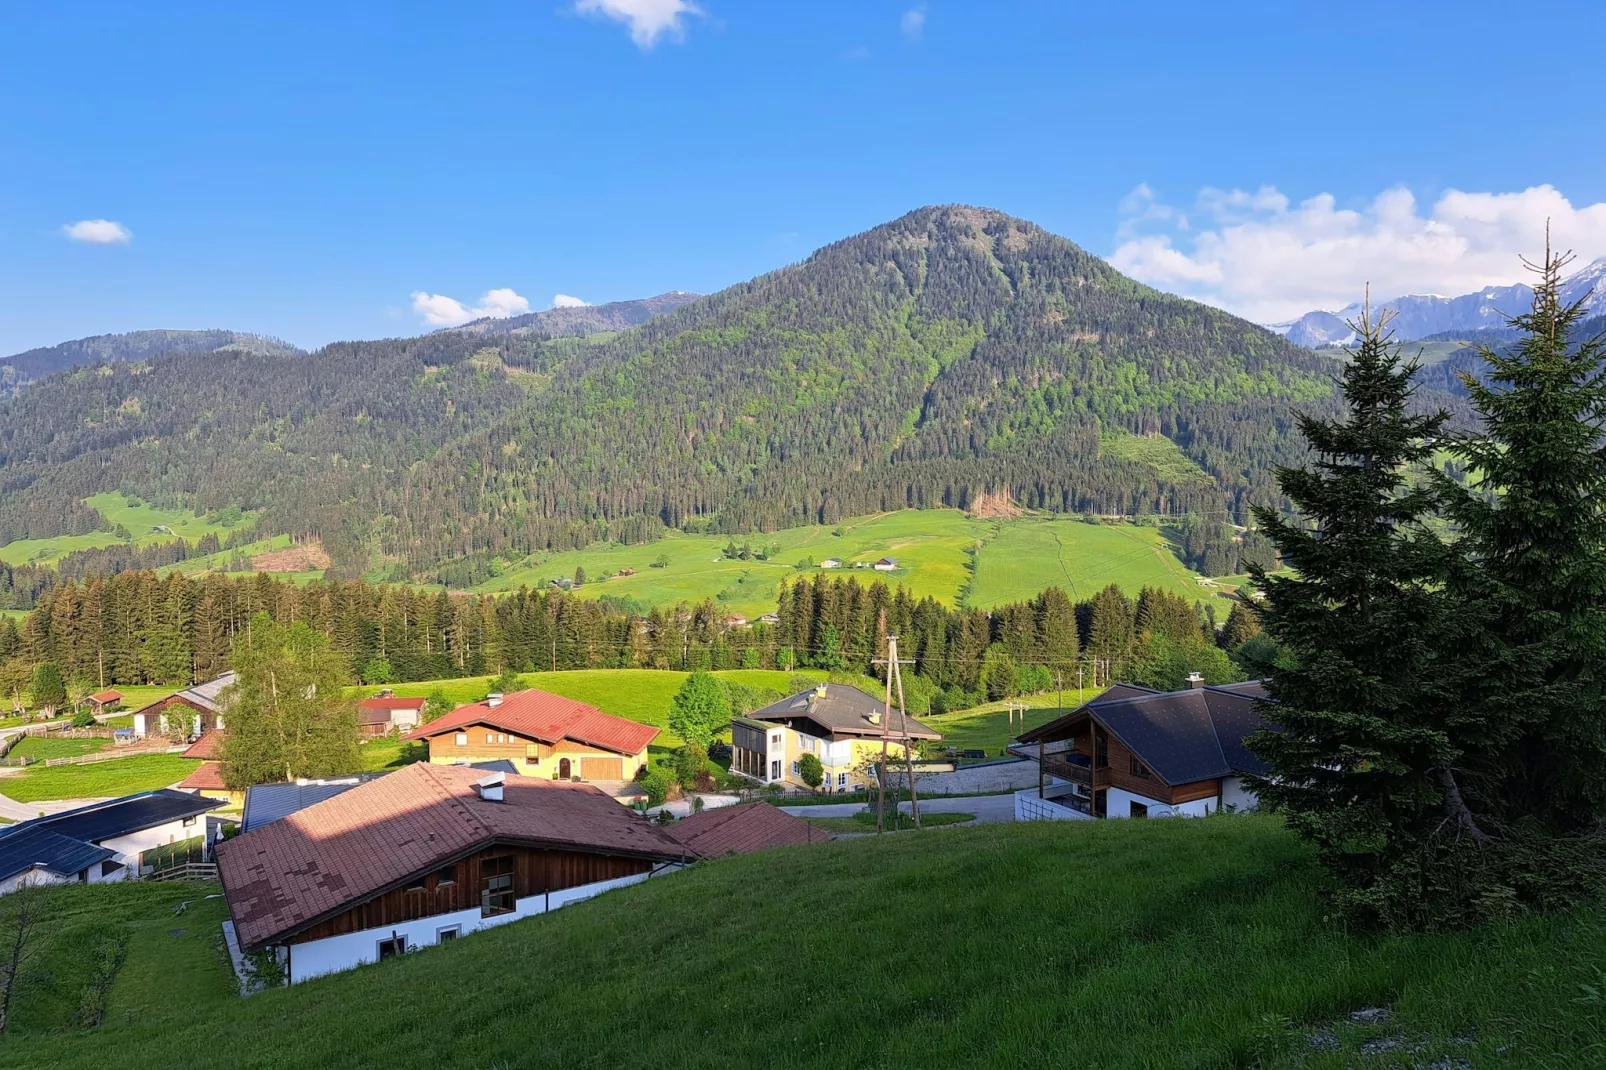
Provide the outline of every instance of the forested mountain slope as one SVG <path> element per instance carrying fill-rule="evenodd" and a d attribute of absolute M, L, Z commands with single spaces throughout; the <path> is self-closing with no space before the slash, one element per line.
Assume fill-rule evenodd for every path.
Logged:
<path fill-rule="evenodd" d="M 1248 500 L 1275 501 L 1273 466 L 1295 457 L 1292 412 L 1330 407 L 1334 363 L 1236 317 L 1141 286 L 1066 240 L 994 211 L 950 206 L 927 208 L 822 249 L 807 260 L 680 307 L 600 345 L 573 338 L 445 332 L 421 338 L 332 345 L 303 360 L 232 352 L 81 370 L 46 381 L 0 407 L 0 540 L 91 529 L 98 520 L 80 501 L 95 490 L 124 489 L 152 502 L 265 507 L 261 530 L 315 531 L 354 567 L 378 552 L 403 557 L 415 568 L 470 555 L 573 546 L 601 537 L 643 540 L 664 524 L 741 531 L 912 506 L 969 505 L 988 494 L 1051 510 L 1242 514 Z M 1197 465 L 1157 466 L 1124 445 L 1128 434 L 1167 436 Z"/>
<path fill-rule="evenodd" d="M 6 397 L 29 383 L 75 367 L 123 361 L 142 361 L 173 354 L 206 353 L 225 349 L 273 355 L 300 355 L 302 351 L 288 343 L 270 337 L 225 330 L 148 330 L 82 338 L 52 346 L 33 349 L 0 359 L 0 398 Z"/>
<path fill-rule="evenodd" d="M 530 334 L 551 337 L 581 336 L 626 330 L 646 322 L 656 316 L 697 300 L 700 295 L 683 291 L 671 291 L 654 297 L 613 302 L 597 305 L 564 305 L 542 311 L 505 318 L 482 318 L 447 330 L 492 336 L 514 334 Z"/>

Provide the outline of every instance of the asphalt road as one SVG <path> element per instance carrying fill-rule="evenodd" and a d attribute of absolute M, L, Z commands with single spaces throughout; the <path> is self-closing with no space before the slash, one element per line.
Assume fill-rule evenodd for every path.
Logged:
<path fill-rule="evenodd" d="M 937 798 L 920 801 L 922 813 L 970 813 L 975 815 L 975 823 L 1009 822 L 1014 820 L 1014 794 L 955 798 Z M 862 803 L 782 807 L 783 812 L 802 817 L 848 817 L 866 808 Z M 903 803 L 900 807 L 906 814 L 909 810 L 909 803 Z"/>

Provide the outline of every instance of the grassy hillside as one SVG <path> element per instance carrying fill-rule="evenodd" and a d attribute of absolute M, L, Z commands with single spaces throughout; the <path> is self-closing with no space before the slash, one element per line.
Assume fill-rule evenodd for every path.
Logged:
<path fill-rule="evenodd" d="M 1190 822 L 1041 823 L 949 829 L 804 847 L 713 863 L 404 958 L 240 1000 L 204 939 L 222 914 L 195 889 L 186 915 L 170 913 L 182 891 L 147 886 L 70 888 L 55 893 L 63 923 L 47 935 L 36 966 L 52 983 L 19 1002 L 15 1031 L 0 1048 L 0 1067 L 228 1067 L 232 1070 L 309 1067 L 484 1068 L 535 1066 L 1045 1066 L 1192 1068 L 1456 1065 L 1546 1067 L 1597 1065 L 1606 1044 L 1599 990 L 1606 963 L 1606 926 L 1600 909 L 1454 935 L 1375 940 L 1353 935 L 1325 917 L 1313 864 L 1298 843 L 1269 818 L 1225 818 Z M 111 1012 L 97 1029 L 71 1025 L 96 945 L 129 933 L 129 958 L 108 993 Z M 1386 1024 L 1351 1025 L 1349 1011 L 1391 1006 Z M 1366 1041 L 1396 1042 L 1377 1059 L 1358 1054 Z"/>
<path fill-rule="evenodd" d="M 717 597 L 726 611 L 752 616 L 774 611 L 780 582 L 801 573 L 797 566 L 835 558 L 844 562 L 841 574 L 905 585 L 918 598 L 928 595 L 950 605 L 962 599 L 980 609 L 1033 597 L 1048 585 L 1059 585 L 1084 597 L 1113 581 L 1134 595 L 1142 586 L 1162 586 L 1196 600 L 1213 596 L 1213 591 L 1199 586 L 1157 528 L 1132 525 L 1094 525 L 1063 516 L 1033 515 L 993 520 L 975 518 L 956 510 L 904 510 L 848 520 L 839 526 L 815 525 L 750 536 L 689 535 L 675 531 L 662 540 L 641 545 L 600 544 L 580 550 L 542 555 L 506 567 L 498 577 L 475 586 L 475 591 L 492 592 L 541 585 L 584 569 L 588 581 L 577 593 L 583 597 L 620 597 L 655 605 Z M 726 558 L 723 553 L 731 542 L 769 553 L 768 560 Z M 852 568 L 886 556 L 895 557 L 900 567 L 892 573 L 873 573 Z M 973 580 L 969 568 L 973 551 L 976 571 Z M 634 576 L 618 576 L 622 569 L 634 569 Z"/>
<path fill-rule="evenodd" d="M 120 525 L 130 534 L 132 545 L 139 546 L 181 538 L 192 543 L 207 534 L 216 534 L 220 539 L 227 537 L 232 528 L 185 511 L 160 509 L 115 492 L 104 492 L 83 499 L 83 503 L 100 515 L 114 528 Z M 13 565 L 30 564 L 49 564 L 67 553 L 116 545 L 125 541 L 109 530 L 83 534 L 14 541 L 0 547 L 0 563 Z M 251 524 L 255 519 L 248 515 L 242 523 Z"/>
<path fill-rule="evenodd" d="M 0 777 L 0 793 L 18 802 L 82 798 L 110 798 L 169 786 L 183 780 L 202 763 L 172 754 L 145 754 L 90 764 L 49 767 L 32 766 L 15 775 Z"/>

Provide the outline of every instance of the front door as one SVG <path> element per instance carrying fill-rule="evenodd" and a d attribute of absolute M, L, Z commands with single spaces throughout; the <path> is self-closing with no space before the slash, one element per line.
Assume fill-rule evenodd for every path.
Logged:
<path fill-rule="evenodd" d="M 781 763 L 778 759 L 771 762 L 771 780 L 779 780 L 781 777 Z"/>
<path fill-rule="evenodd" d="M 562 758 L 559 763 L 558 770 L 558 779 L 567 780 L 571 778 L 571 761 L 567 758 Z"/>

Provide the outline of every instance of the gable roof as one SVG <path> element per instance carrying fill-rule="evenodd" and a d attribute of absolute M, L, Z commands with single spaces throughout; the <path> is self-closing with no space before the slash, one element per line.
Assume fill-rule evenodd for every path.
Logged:
<path fill-rule="evenodd" d="M 88 701 L 100 704 L 106 704 L 118 701 L 122 699 L 123 695 L 119 690 L 113 689 L 109 689 L 100 691 L 88 696 Z"/>
<path fill-rule="evenodd" d="M 788 696 L 749 715 L 750 719 L 796 727 L 791 723 L 800 719 L 810 720 L 822 729 L 824 735 L 881 738 L 884 725 L 870 722 L 870 714 L 880 716 L 885 710 L 885 702 L 849 685 L 829 683 L 819 687 Z M 908 735 L 914 739 L 941 740 L 941 734 L 912 718 L 907 718 Z M 896 738 L 904 734 L 905 715 L 894 706 L 890 718 L 886 719 L 886 735 Z"/>
<path fill-rule="evenodd" d="M 766 802 L 757 802 L 701 811 L 664 827 L 662 832 L 701 858 L 709 859 L 751 853 L 776 847 L 824 841 L 829 838 L 802 819 L 784 812 Z"/>
<path fill-rule="evenodd" d="M 1256 703 L 1265 695 L 1259 682 L 1192 688 L 1174 692 L 1157 692 L 1131 685 L 1116 685 L 1094 700 L 1059 719 L 1019 736 L 1022 743 L 1064 739 L 1083 718 L 1091 717 L 1113 734 L 1163 781 L 1172 786 L 1244 773 L 1263 773 L 1265 766 L 1244 744 L 1243 739 L 1263 726 Z"/>
<path fill-rule="evenodd" d="M 177 820 L 199 815 L 222 806 L 221 801 L 202 798 L 193 794 L 165 788 L 92 804 L 56 814 L 24 821 L 0 831 L 0 846 L 9 837 L 31 829 L 43 829 L 78 840 L 95 843 Z"/>
<path fill-rule="evenodd" d="M 203 711 L 215 713 L 218 709 L 220 693 L 235 683 L 238 675 L 231 670 L 210 681 L 182 690 L 148 705 L 135 712 L 140 713 L 171 704 L 175 700 L 183 702 Z"/>
<path fill-rule="evenodd" d="M 408 698 L 392 696 L 376 696 L 362 700 L 359 704 L 360 709 L 388 710 L 399 709 L 406 709 L 421 710 L 427 702 L 425 698 Z"/>
<path fill-rule="evenodd" d="M 687 850 L 613 798 L 590 786 L 525 777 L 505 777 L 503 802 L 481 800 L 474 786 L 486 774 L 472 768 L 416 763 L 223 842 L 216 850 L 219 873 L 242 946 L 253 947 L 291 934 L 441 865 L 501 841 L 666 861 L 684 861 Z"/>
<path fill-rule="evenodd" d="M 219 761 L 222 757 L 224 736 L 224 730 L 213 728 L 206 731 L 182 753 L 182 757 L 190 759 L 200 759 L 204 761 Z"/>
<path fill-rule="evenodd" d="M 386 774 L 376 772 L 345 777 L 262 784 L 248 787 L 241 822 L 241 831 L 246 832 L 278 820 Z"/>
<path fill-rule="evenodd" d="M 422 740 L 477 724 L 482 724 L 546 743 L 554 743 L 566 739 L 629 756 L 641 753 L 660 732 L 657 728 L 605 713 L 590 705 L 535 689 L 510 693 L 495 707 L 487 701 L 464 706 L 407 734 L 405 740 Z"/>
<path fill-rule="evenodd" d="M 229 789 L 223 779 L 220 763 L 215 761 L 203 761 L 201 765 L 176 786 L 178 790 L 195 791 L 209 790 L 216 791 Z"/>
<path fill-rule="evenodd" d="M 64 877 L 71 877 L 93 865 L 115 857 L 117 852 L 48 829 L 19 827 L 0 837 L 0 880 L 8 879 L 36 868 L 42 868 Z"/>

